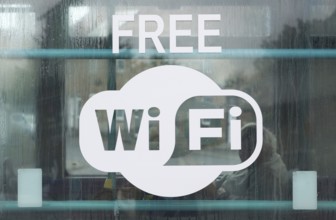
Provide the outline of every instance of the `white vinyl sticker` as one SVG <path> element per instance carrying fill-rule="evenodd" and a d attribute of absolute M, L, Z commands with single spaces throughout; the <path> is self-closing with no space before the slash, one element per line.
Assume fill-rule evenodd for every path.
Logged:
<path fill-rule="evenodd" d="M 129 181 L 140 189 L 155 195 L 167 197 L 174 197 L 187 195 L 198 191 L 210 184 L 223 171 L 237 171 L 248 167 L 256 160 L 261 151 L 263 138 L 262 134 L 263 126 L 261 110 L 255 100 L 244 92 L 236 90 L 223 90 L 214 82 L 203 73 L 187 67 L 170 65 L 152 68 L 140 73 L 126 83 L 120 91 L 103 91 L 91 97 L 83 106 L 80 116 L 79 140 L 81 152 L 88 163 L 96 169 L 106 172 L 120 172 Z M 176 127 L 175 123 L 179 108 L 185 101 L 197 97 L 210 97 L 208 96 L 240 99 L 249 104 L 255 115 L 257 129 L 255 150 L 247 160 L 235 165 L 167 165 L 167 161 L 172 157 L 176 143 Z M 201 151 L 200 138 L 220 138 L 223 132 L 220 126 L 207 128 L 200 125 L 203 119 L 223 119 L 225 111 L 229 113 L 232 119 L 230 132 L 231 136 L 232 150 L 236 151 L 241 149 L 240 131 L 241 125 L 238 117 L 244 109 L 234 105 L 231 109 L 219 109 L 208 106 L 210 108 L 189 109 L 189 151 Z M 123 112 L 126 118 L 128 127 L 136 120 L 140 121 L 136 131 L 129 129 L 123 133 L 117 128 L 112 148 L 105 149 L 98 121 L 97 112 L 105 114 L 111 131 L 111 127 L 116 125 L 117 112 Z M 154 123 L 159 129 L 159 141 L 158 148 L 152 149 L 149 142 L 150 128 Z M 132 142 L 123 142 L 123 138 L 129 134 L 137 138 Z"/>
<path fill-rule="evenodd" d="M 317 208 L 317 172 L 315 171 L 297 171 L 293 172 L 293 209 L 296 210 L 316 210 Z"/>
<path fill-rule="evenodd" d="M 18 206 L 21 207 L 41 207 L 42 205 L 42 170 L 40 169 L 18 169 Z"/>

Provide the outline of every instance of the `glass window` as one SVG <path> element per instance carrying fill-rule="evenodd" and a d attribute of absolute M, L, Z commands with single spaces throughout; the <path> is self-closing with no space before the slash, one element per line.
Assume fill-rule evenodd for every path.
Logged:
<path fill-rule="evenodd" d="M 336 55 L 336 3 L 331 0 L 313 1 L 267 0 L 154 1 L 150 0 L 136 1 L 37 1 L 26 0 L 0 3 L 0 219 L 221 219 L 335 219 L 335 133 L 333 128 L 336 123 L 335 109 L 336 93 L 334 68 Z M 181 100 L 172 120 L 173 132 L 168 134 L 161 123 L 167 115 L 159 107 L 144 108 L 151 99 L 143 96 L 133 101 L 139 105 L 133 112 L 122 108 L 133 105 L 127 98 L 104 100 L 102 106 L 108 103 L 119 108 L 106 110 L 101 107 L 95 110 L 96 122 L 89 126 L 98 127 L 101 143 L 88 142 L 94 155 L 100 143 L 106 153 L 120 151 L 132 154 L 143 140 L 143 127 L 147 126 L 146 141 L 148 149 L 155 156 L 143 158 L 145 154 L 123 161 L 126 167 L 139 166 L 133 174 L 154 185 L 134 184 L 134 179 L 125 171 L 97 170 L 84 156 L 81 150 L 81 114 L 87 103 L 107 91 L 113 93 L 124 92 L 149 69 L 175 66 L 190 68 L 194 75 L 181 87 L 185 73 L 181 72 L 181 78 L 141 81 L 133 95 L 148 94 L 160 103 Z M 156 161 L 164 142 L 175 143 L 171 155 L 162 166 L 170 167 L 197 167 L 204 172 L 172 173 L 179 177 L 168 178 L 153 168 L 147 170 L 135 161 Z M 222 165 L 236 165 L 248 160 L 256 148 L 259 131 L 263 136 L 261 152 L 254 163 L 242 170 L 213 173 L 205 169 Z M 210 91 L 238 91 L 246 93 L 254 99 L 260 108 L 263 120 L 262 129 L 258 130 L 258 114 L 249 102 L 240 98 L 210 94 Z M 183 191 L 192 188 L 192 181 L 204 184 L 201 188 L 184 196 Z M 164 196 L 157 192 L 167 187 L 174 195 Z M 214 179 L 205 184 L 205 175 L 213 175 Z M 170 88 L 166 93 L 160 94 L 161 87 Z M 111 164 L 102 155 L 99 162 Z M 125 20 L 113 24 L 118 15 Z M 160 177 L 165 184 L 155 185 Z M 198 77 L 204 78 L 204 84 L 199 84 Z M 209 53 L 203 48 L 213 48 Z M 181 189 L 181 196 L 174 196 Z M 188 99 L 182 99 L 188 93 Z"/>
<path fill-rule="evenodd" d="M 69 35 L 73 37 L 80 37 L 84 36 L 89 37 L 107 37 L 109 28 L 108 27 L 106 8 L 102 7 L 78 6 L 69 6 Z"/>
<path fill-rule="evenodd" d="M 38 74 L 40 61 L 23 58 L 14 60 L 0 59 L 0 156 L 0 185 L 2 198 L 11 200 L 16 198 L 17 192 L 17 169 L 21 167 L 37 167 L 36 128 L 36 124 L 37 116 L 36 105 L 37 101 L 36 97 L 38 81 Z M 10 49 L 26 49 L 35 48 L 37 45 L 36 41 L 35 16 L 30 4 L 1 4 L 0 9 L 0 46 L 3 51 Z"/>

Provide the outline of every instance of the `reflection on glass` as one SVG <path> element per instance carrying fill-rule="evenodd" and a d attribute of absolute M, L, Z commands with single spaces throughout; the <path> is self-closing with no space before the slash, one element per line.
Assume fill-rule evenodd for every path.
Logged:
<path fill-rule="evenodd" d="M 69 6 L 69 35 L 72 37 L 106 37 L 108 34 L 108 29 L 109 31 L 108 25 L 109 23 L 105 7 L 101 7 L 95 6 L 96 7 L 84 6 Z"/>
<path fill-rule="evenodd" d="M 65 165 L 67 173 L 71 175 L 84 175 L 103 174 L 89 166 L 81 155 L 79 147 L 78 133 L 79 125 L 79 115 L 82 107 L 91 96 L 99 92 L 107 90 L 108 65 L 108 61 L 104 60 L 67 60 L 65 67 L 66 77 L 65 90 L 66 128 L 66 160 Z"/>

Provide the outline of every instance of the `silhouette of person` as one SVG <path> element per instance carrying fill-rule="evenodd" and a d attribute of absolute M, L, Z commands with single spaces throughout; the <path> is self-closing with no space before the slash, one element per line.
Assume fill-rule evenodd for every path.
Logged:
<path fill-rule="evenodd" d="M 260 200 L 279 200 L 287 194 L 289 178 L 288 177 L 288 173 L 285 165 L 277 151 L 277 142 L 275 136 L 270 131 L 263 127 L 263 144 L 261 152 L 256 161 L 246 169 L 234 172 L 219 179 L 215 183 L 217 190 L 217 199 L 237 199 Z M 247 160 L 253 152 L 256 145 L 256 124 L 248 124 L 242 128 L 242 148 L 239 152 L 239 154 L 241 161 Z"/>

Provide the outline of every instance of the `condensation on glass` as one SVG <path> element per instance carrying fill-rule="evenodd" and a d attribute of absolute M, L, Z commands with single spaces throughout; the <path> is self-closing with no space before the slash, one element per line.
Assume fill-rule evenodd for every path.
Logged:
<path fill-rule="evenodd" d="M 0 219 L 46 219 L 53 215 L 58 219 L 289 219 L 335 219 L 334 204 L 336 200 L 335 131 L 336 117 L 334 113 L 336 98 L 335 54 L 328 57 L 324 54 L 336 49 L 336 3 L 331 0 L 311 1 L 267 0 L 237 1 L 142 1 L 36 1 L 27 0 L 23 1 L 0 1 Z M 246 92 L 256 100 L 263 114 L 265 151 L 260 160 L 253 168 L 234 173 L 224 172 L 210 185 L 197 193 L 180 198 L 163 198 L 146 193 L 133 186 L 119 173 L 105 173 L 92 168 L 82 156 L 79 147 L 79 114 L 86 101 L 95 94 L 107 90 L 119 90 L 133 77 L 144 70 L 161 65 L 181 65 L 200 71 L 210 78 L 222 89 L 236 89 Z M 163 54 L 156 53 L 155 45 L 149 40 L 145 41 L 147 52 L 140 58 L 133 56 L 110 59 L 93 57 L 89 59 L 78 58 L 46 57 L 51 49 L 108 49 L 112 51 L 112 15 L 131 15 L 135 17 L 134 21 L 120 24 L 120 29 L 133 31 L 133 37 L 120 37 L 120 50 L 135 51 L 139 48 L 138 17 L 144 14 L 157 14 L 164 20 L 164 29 L 159 38 L 165 50 Z M 186 146 L 189 136 L 188 115 L 181 112 L 176 123 L 176 148 L 168 165 L 205 165 L 220 164 L 223 159 L 235 165 L 245 156 L 237 151 L 230 153 L 227 147 L 230 141 L 227 129 L 223 129 L 222 139 L 204 139 L 201 146 L 205 149 L 201 153 L 189 152 Z M 17 195 L 18 169 L 42 168 L 42 189 L 44 205 L 39 209 L 20 210 L 17 206 Z M 293 173 L 300 171 L 316 172 L 317 210 L 303 211 L 292 209 Z M 223 51 L 230 50 L 232 55 L 212 58 L 197 54 L 197 20 L 199 14 L 220 14 L 221 20 L 207 23 L 206 29 L 220 29 L 220 36 L 206 37 L 206 46 L 221 46 Z M 181 56 L 169 54 L 170 34 L 169 17 L 173 14 L 189 14 L 193 19 L 177 23 L 178 30 L 190 30 L 189 36 L 177 36 L 176 46 L 193 47 L 195 52 Z M 210 97 L 201 97 L 189 101 L 181 108 L 230 108 L 240 101 L 234 100 L 229 101 Z M 8 50 L 16 50 L 23 53 L 43 48 L 46 56 L 11 58 L 2 55 Z M 230 119 L 228 114 L 221 120 L 201 120 L 201 127 L 228 127 Z M 240 118 L 244 127 L 256 118 L 247 107 Z M 320 57 L 294 55 L 301 49 L 309 49 L 308 53 L 314 53 L 314 49 L 322 52 Z M 258 56 L 253 52 L 247 56 L 239 55 L 242 49 L 261 49 L 264 55 Z M 125 123 L 125 115 L 119 111 L 115 119 L 122 130 Z M 158 141 L 157 132 L 154 128 L 151 132 L 151 143 Z M 57 205 L 65 201 L 69 207 L 43 209 Z M 149 22 L 147 31 L 152 31 L 157 28 L 154 22 Z M 107 135 L 108 127 L 102 133 L 104 143 L 108 141 Z M 286 52 L 277 58 L 278 49 Z M 111 207 L 105 206 L 100 200 L 106 201 Z"/>
<path fill-rule="evenodd" d="M 0 156 L 0 180 L 1 198 L 8 200 L 16 199 L 17 188 L 16 184 L 17 180 L 17 168 L 22 167 L 33 167 L 37 166 L 36 159 L 36 98 L 38 79 L 38 73 L 40 64 L 39 60 L 23 59 L 14 60 L 0 59 Z M 39 31 L 37 27 L 36 14 L 29 3 L 17 4 L 6 4 L 0 3 L 0 46 L 2 50 L 11 49 L 29 49 L 39 47 L 39 43 L 37 37 Z"/>

